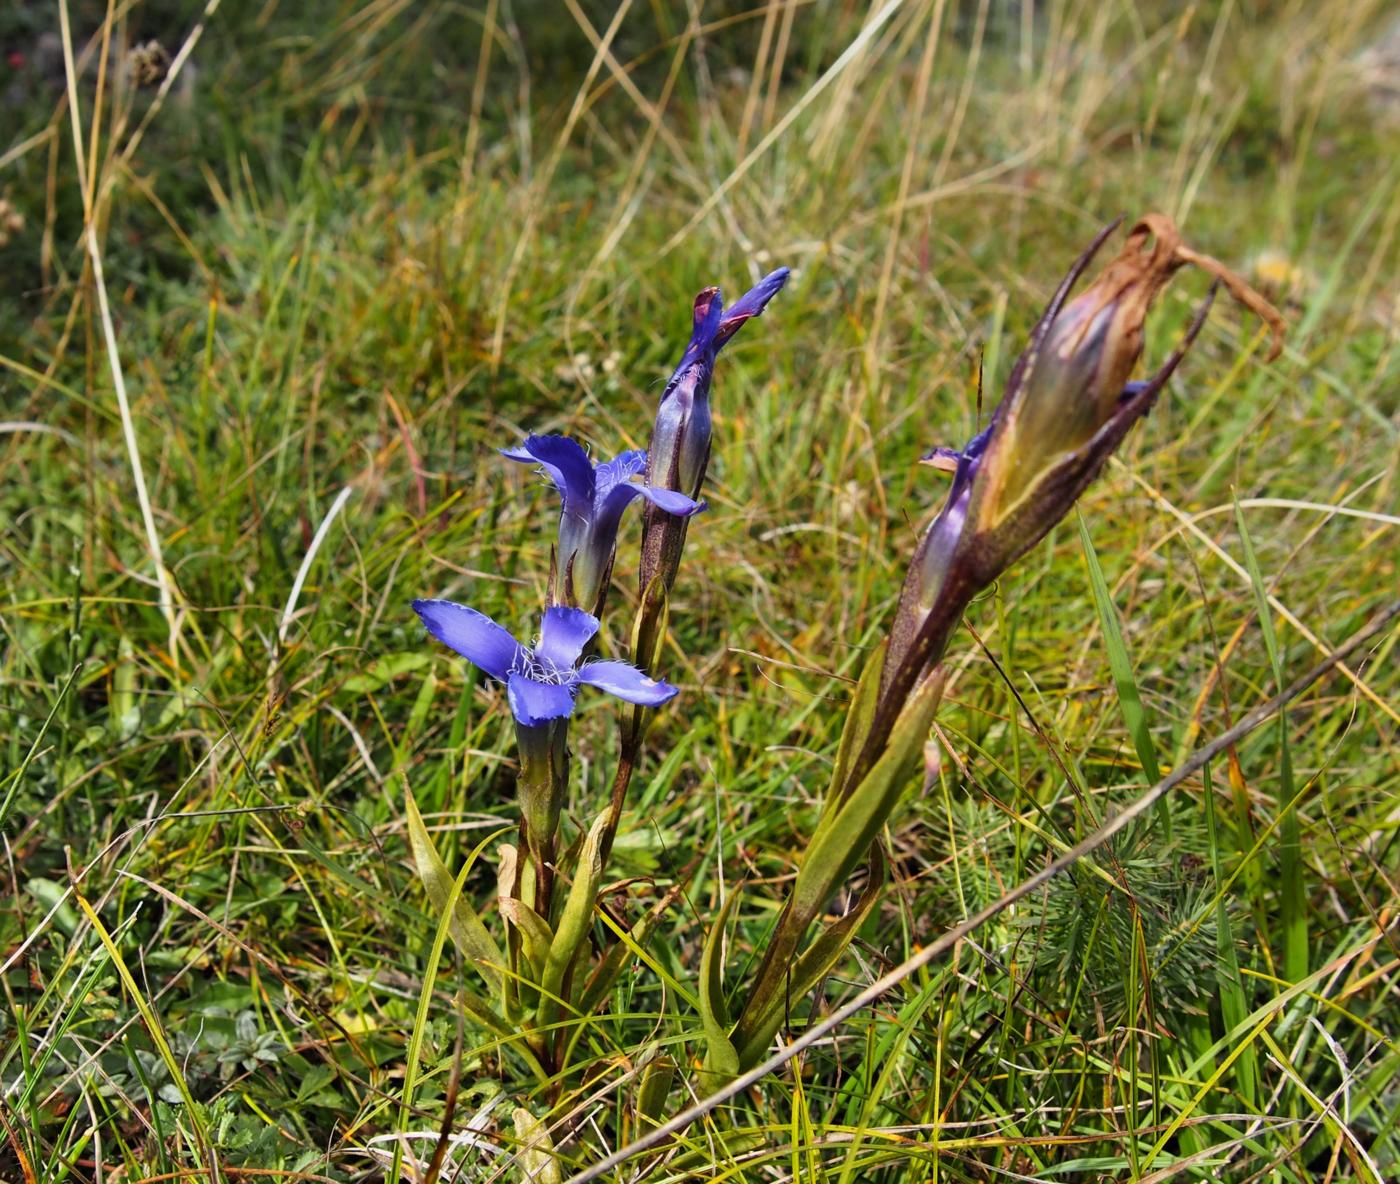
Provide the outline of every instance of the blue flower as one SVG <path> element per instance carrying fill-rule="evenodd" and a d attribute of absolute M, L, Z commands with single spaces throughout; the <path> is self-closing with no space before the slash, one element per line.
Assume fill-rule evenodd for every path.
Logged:
<path fill-rule="evenodd" d="M 571 715 L 578 686 L 592 685 L 630 703 L 653 707 L 661 705 L 677 694 L 679 688 L 649 677 L 625 662 L 604 660 L 578 662 L 600 625 L 596 617 L 575 607 L 552 606 L 545 610 L 539 641 L 532 648 L 519 642 L 503 627 L 475 609 L 446 600 L 419 599 L 411 605 L 433 636 L 466 658 L 490 676 L 506 684 L 512 712 L 519 724 L 530 727 Z"/>
<path fill-rule="evenodd" d="M 601 610 L 616 547 L 617 534 L 623 511 L 635 498 L 642 497 L 666 513 L 686 517 L 704 510 L 704 504 L 675 491 L 631 481 L 646 468 L 647 454 L 641 450 L 628 451 L 607 462 L 594 466 L 582 446 L 569 437 L 530 435 L 521 447 L 502 450 L 503 455 L 518 462 L 539 464 L 560 494 L 562 504 L 556 561 L 560 584 L 556 590 L 567 603 L 596 612 Z"/>

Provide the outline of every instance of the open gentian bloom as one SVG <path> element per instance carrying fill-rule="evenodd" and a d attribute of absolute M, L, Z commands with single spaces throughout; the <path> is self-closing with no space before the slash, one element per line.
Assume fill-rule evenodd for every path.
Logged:
<path fill-rule="evenodd" d="M 619 524 L 626 507 L 639 496 L 669 515 L 689 516 L 704 510 L 705 504 L 675 491 L 632 481 L 646 469 L 647 453 L 637 450 L 624 452 L 614 459 L 594 466 L 582 446 L 569 437 L 530 435 L 521 447 L 501 450 L 503 455 L 518 462 L 538 464 L 560 494 L 562 505 L 556 560 L 561 598 L 569 604 L 598 613 L 601 609 L 614 557 Z"/>
<path fill-rule="evenodd" d="M 506 684 L 511 708 L 517 722 L 528 728 L 571 715 L 578 686 L 592 685 L 632 704 L 656 707 L 672 698 L 679 688 L 649 677 L 625 662 L 596 659 L 579 664 L 581 656 L 600 626 L 597 618 L 579 609 L 556 605 L 545 609 L 539 641 L 531 648 L 516 640 L 508 630 L 474 609 L 447 600 L 419 599 L 411 605 L 431 634 L 489 675 Z"/>

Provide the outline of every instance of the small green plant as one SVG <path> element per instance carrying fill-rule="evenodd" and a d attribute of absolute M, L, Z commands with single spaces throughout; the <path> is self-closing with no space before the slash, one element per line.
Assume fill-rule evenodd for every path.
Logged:
<path fill-rule="evenodd" d="M 555 1088 L 568 1077 L 578 1037 L 638 948 L 652 917 L 605 943 L 592 941 L 609 856 L 651 713 L 673 699 L 678 689 L 654 676 L 663 663 L 669 599 L 701 497 L 710 448 L 709 396 L 715 357 L 735 331 L 765 306 L 788 279 L 786 270 L 773 273 L 728 311 L 713 287 L 696 297 L 692 338 L 661 399 L 649 449 L 595 465 L 581 446 L 564 436 L 532 436 L 505 456 L 539 466 L 560 493 L 562 508 L 540 638 L 528 645 L 478 611 L 443 599 L 413 603 L 429 632 L 506 687 L 517 730 L 519 841 L 499 846 L 496 910 L 504 930 L 495 936 L 462 890 L 468 868 L 455 877 L 439 855 L 410 796 L 407 815 L 417 868 L 443 924 L 491 995 L 460 995 L 465 1012 L 516 1050 L 541 1082 Z M 936 449 L 925 459 L 953 473 L 948 499 L 916 547 L 889 637 L 871 653 L 850 705 L 825 803 L 757 968 L 739 993 L 730 986 L 722 947 L 728 907 L 712 920 L 699 967 L 699 1019 L 705 1050 L 700 1088 L 710 1091 L 761 1061 L 790 1013 L 836 966 L 881 896 L 886 866 L 878 841 L 920 765 L 943 688 L 941 657 L 968 604 L 1061 521 L 1175 371 L 1205 321 L 1212 297 L 1203 302 L 1181 345 L 1148 381 L 1132 381 L 1150 306 L 1179 268 L 1201 267 L 1267 321 L 1280 348 L 1283 323 L 1274 309 L 1219 263 L 1188 249 L 1167 217 L 1149 214 L 1133 227 L 1122 250 L 1083 293 L 1070 300 L 1070 292 L 1116 225 L 1105 228 L 1071 269 L 1037 325 L 987 426 L 962 450 Z M 559 834 L 569 774 L 569 723 L 581 687 L 602 689 L 625 701 L 612 799 L 567 842 Z M 624 509 L 635 498 L 645 499 L 636 609 L 626 660 L 595 656 Z M 1152 921 L 1153 942 L 1166 942 L 1202 904 L 1194 897 Z M 844 916 L 822 921 L 832 901 L 862 861 L 866 884 Z M 645 1076 L 639 1113 L 656 1114 L 671 1079 Z M 1124 937 L 1116 899 L 1105 899 L 1108 938 Z M 1196 930 L 1191 945 L 1214 948 L 1214 931 Z M 1084 907 L 1054 896 L 1049 910 Z M 521 1132 L 535 1129 L 523 1109 L 516 1116 Z M 1066 957 L 1081 955 L 1067 937 Z"/>
<path fill-rule="evenodd" d="M 538 640 L 528 645 L 473 608 L 443 600 L 417 600 L 413 607 L 431 634 L 506 687 L 519 747 L 519 842 L 499 847 L 497 911 L 504 924 L 503 941 L 496 941 L 443 862 L 410 796 L 407 817 L 418 871 L 461 953 L 475 967 L 490 997 L 461 999 L 474 1020 L 508 1039 L 542 1082 L 561 1082 L 586 1016 L 600 1006 L 657 915 L 648 915 L 629 933 L 622 933 L 590 963 L 590 941 L 608 860 L 650 712 L 675 697 L 677 688 L 653 676 L 665 636 L 667 597 L 678 570 L 688 518 L 706 509 L 699 497 L 710 450 L 709 397 L 715 361 L 725 344 L 777 294 L 789 276 L 780 268 L 726 310 L 718 288 L 705 289 L 695 300 L 692 338 L 662 396 L 649 451 L 629 451 L 598 465 L 569 437 L 530 435 L 521 447 L 502 450 L 510 460 L 539 465 L 562 502 L 549 591 Z M 576 694 L 585 685 L 611 694 L 632 706 L 622 724 L 622 753 L 612 799 L 570 843 L 560 846 L 559 831 L 570 771 L 568 735 Z M 640 605 L 633 624 L 630 661 L 595 656 L 623 514 L 637 497 L 646 502 L 640 568 Z"/>

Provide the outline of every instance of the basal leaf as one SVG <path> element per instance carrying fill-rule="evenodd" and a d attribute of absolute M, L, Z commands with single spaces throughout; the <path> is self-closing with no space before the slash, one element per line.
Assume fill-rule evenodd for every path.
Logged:
<path fill-rule="evenodd" d="M 456 899 L 451 922 L 451 936 L 461 955 L 474 966 L 490 986 L 499 991 L 501 980 L 501 969 L 505 963 L 498 947 L 467 900 L 459 894 Z M 454 880 L 438 852 L 424 824 L 411 792 L 407 792 L 405 800 L 409 838 L 415 864 L 432 906 L 440 915 L 452 895 Z"/>

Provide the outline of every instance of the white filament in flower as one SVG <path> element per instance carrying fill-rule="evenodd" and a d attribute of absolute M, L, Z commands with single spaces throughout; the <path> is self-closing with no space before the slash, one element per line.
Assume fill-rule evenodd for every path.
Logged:
<path fill-rule="evenodd" d="M 516 674 L 541 684 L 566 686 L 576 681 L 576 670 L 571 666 L 562 668 L 545 658 L 538 656 L 535 651 L 520 647 L 508 673 Z"/>

